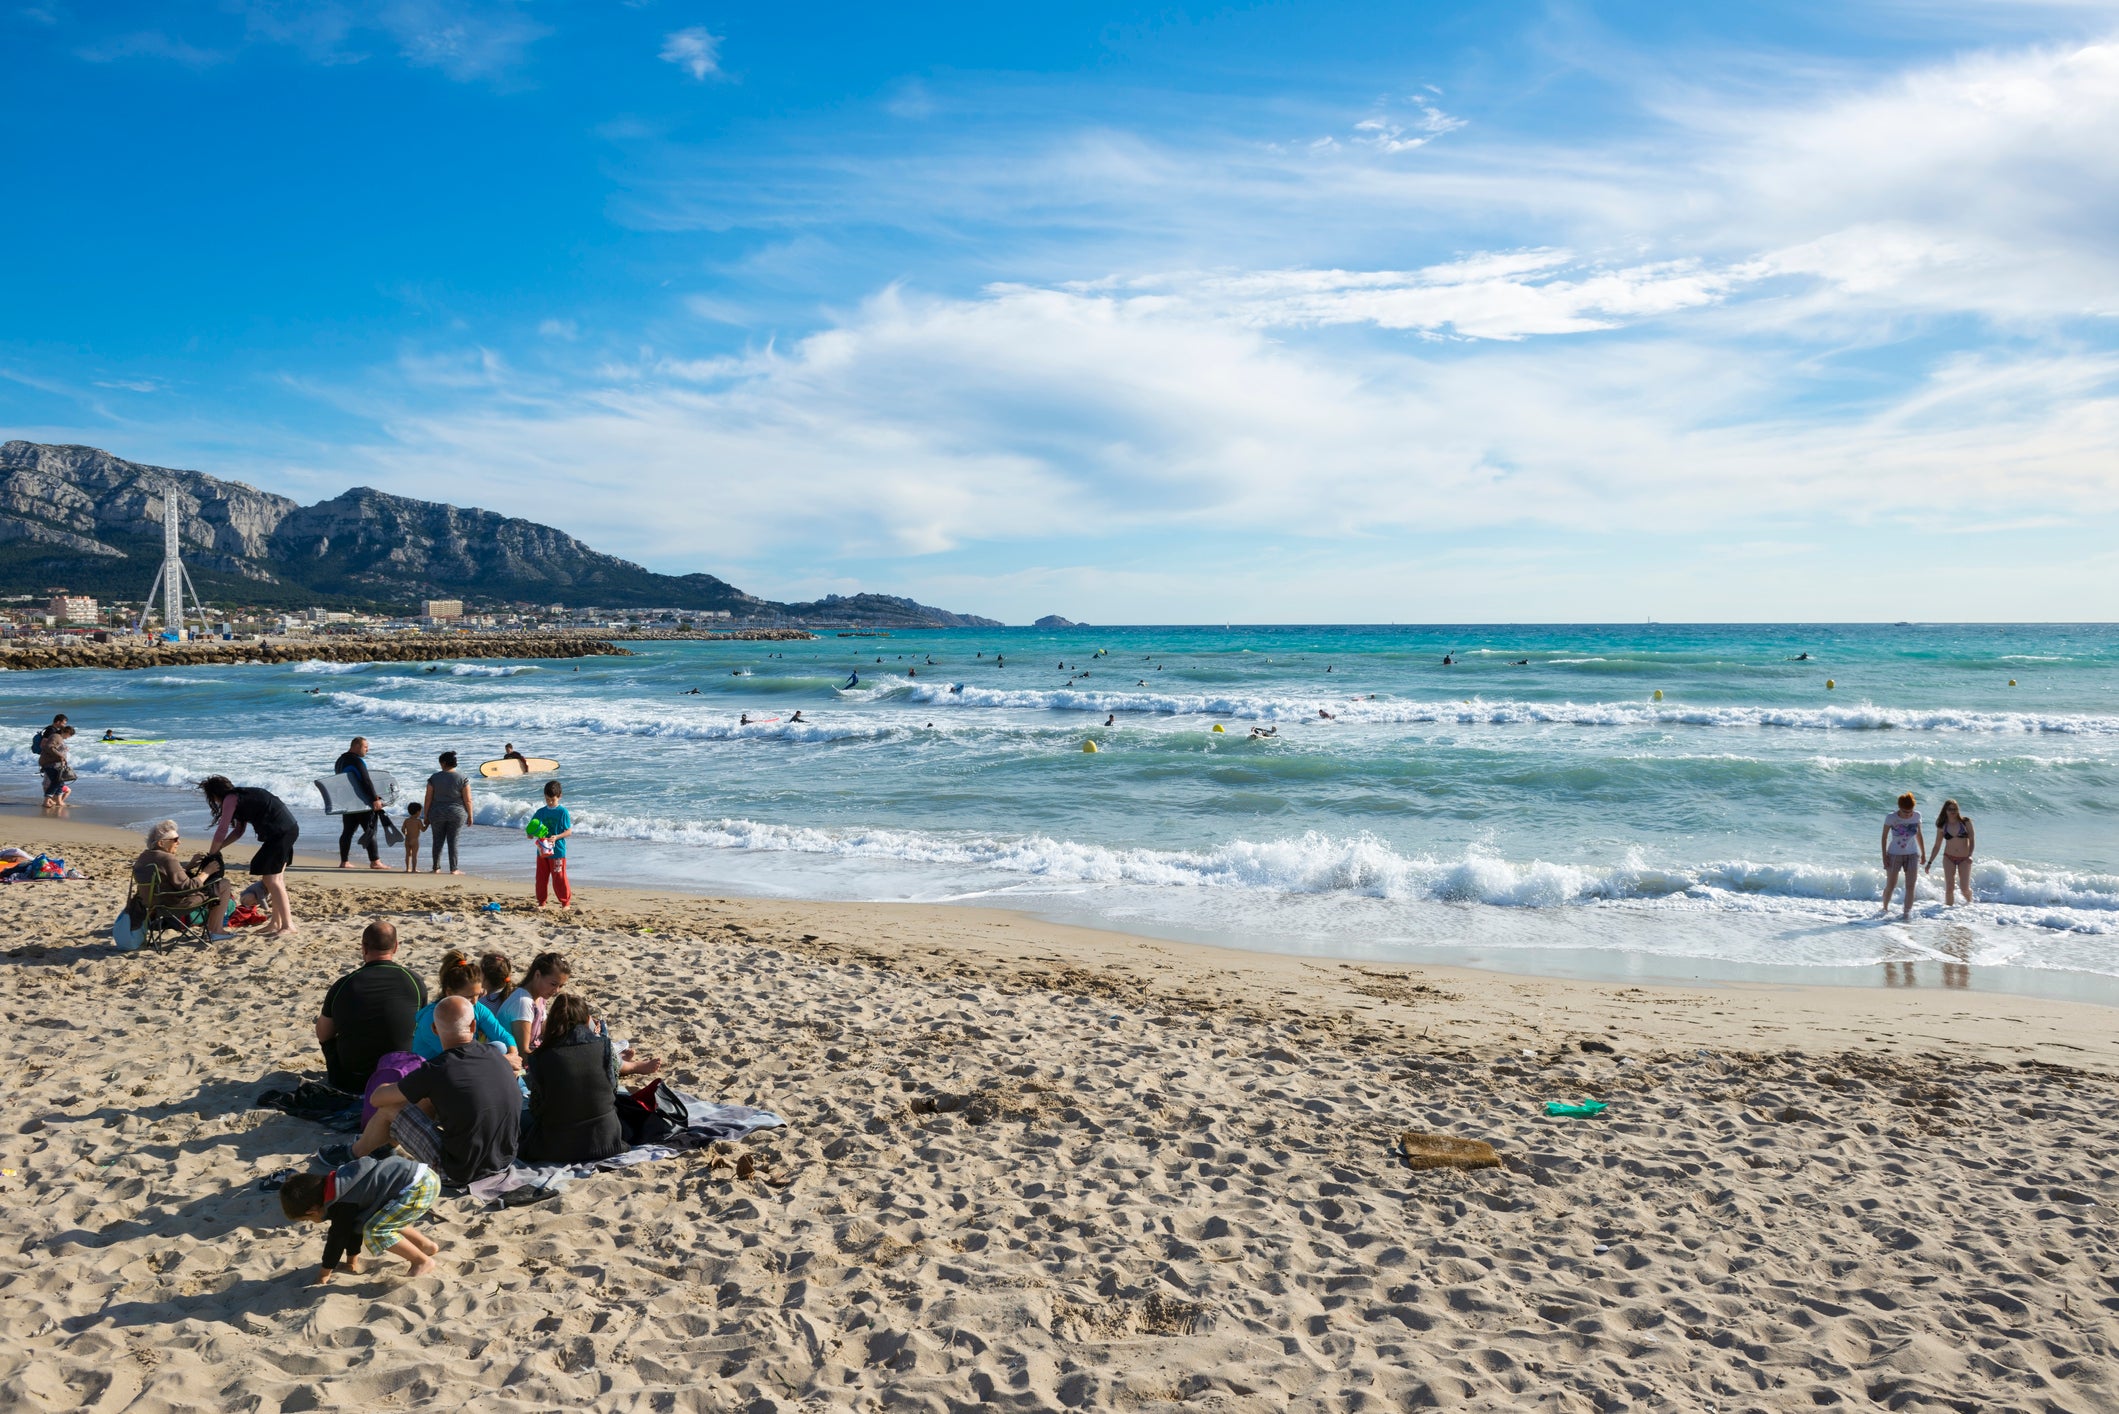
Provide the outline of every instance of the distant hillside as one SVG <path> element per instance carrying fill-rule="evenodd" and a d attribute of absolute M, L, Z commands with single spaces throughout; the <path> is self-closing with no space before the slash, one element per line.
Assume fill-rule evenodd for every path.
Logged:
<path fill-rule="evenodd" d="M 187 567 L 207 601 L 274 607 L 413 609 L 423 597 L 456 597 L 487 608 L 518 604 L 731 611 L 735 617 L 892 626 L 996 626 L 997 621 L 924 606 L 908 599 L 869 593 L 792 605 L 759 599 L 710 574 L 665 575 L 596 551 L 559 530 L 526 520 L 358 488 L 312 506 L 203 473 L 135 464 L 94 448 L 10 441 L 0 445 L 0 594 L 41 593 L 56 586 L 106 599 L 138 600 L 161 562 L 161 500 L 168 482 L 177 484 Z"/>

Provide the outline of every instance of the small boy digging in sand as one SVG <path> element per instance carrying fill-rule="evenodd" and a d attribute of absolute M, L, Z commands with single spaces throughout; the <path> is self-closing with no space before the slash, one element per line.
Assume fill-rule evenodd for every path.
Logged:
<path fill-rule="evenodd" d="M 395 1247 L 409 1264 L 408 1277 L 424 1276 L 435 1270 L 438 1245 L 410 1225 L 414 1220 L 430 1211 L 439 1194 L 439 1179 L 426 1165 L 402 1156 L 357 1158 L 327 1174 L 301 1174 L 287 1180 L 281 1191 L 282 1211 L 291 1222 L 329 1222 L 318 1285 L 329 1281 L 342 1260 L 349 1272 L 361 1273 L 360 1249 L 379 1256 Z"/>
<path fill-rule="evenodd" d="M 407 805 L 405 818 L 402 829 L 406 859 L 406 873 L 418 873 L 419 842 L 427 827 L 422 812 L 422 805 L 416 801 Z"/>

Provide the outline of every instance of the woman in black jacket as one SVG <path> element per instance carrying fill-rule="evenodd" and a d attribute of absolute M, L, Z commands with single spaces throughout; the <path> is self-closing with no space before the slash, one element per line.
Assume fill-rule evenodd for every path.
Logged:
<path fill-rule="evenodd" d="M 546 1164 L 576 1164 L 608 1158 L 628 1148 L 615 1107 L 621 1060 L 608 1037 L 592 1023 L 593 1012 L 585 999 L 564 991 L 552 998 L 539 1045 L 526 1059 L 524 1071 L 530 1091 L 531 1124 L 521 1143 L 519 1157 L 526 1162 Z"/>

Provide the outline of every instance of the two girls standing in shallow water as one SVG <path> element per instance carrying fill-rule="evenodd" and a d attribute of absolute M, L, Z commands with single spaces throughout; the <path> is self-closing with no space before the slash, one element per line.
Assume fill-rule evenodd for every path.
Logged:
<path fill-rule="evenodd" d="M 1904 899 L 1901 917 L 1909 919 L 1918 875 L 1931 869 L 1937 856 L 1945 862 L 1945 905 L 1955 906 L 1960 889 L 1965 903 L 1972 903 L 1971 868 L 1975 839 L 1972 824 L 1954 799 L 1944 801 L 1937 819 L 1938 838 L 1932 851 L 1928 848 L 1915 796 L 1910 793 L 1900 795 L 1897 811 L 1885 817 L 1881 838 L 1885 876 L 1882 912 L 1888 913 L 1900 873 L 1904 874 Z"/>

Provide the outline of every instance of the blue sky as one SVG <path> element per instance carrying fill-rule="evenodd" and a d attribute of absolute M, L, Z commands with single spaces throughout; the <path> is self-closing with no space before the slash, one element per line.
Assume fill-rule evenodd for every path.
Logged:
<path fill-rule="evenodd" d="M 775 598 L 878 588 L 1018 622 L 1047 611 L 1101 621 L 2119 618 L 2119 6 L 2098 3 L 1713 5 L 731 6 L 676 0 L 173 0 L 144 4 L 12 0 L 0 19 L 7 218 L 0 222 L 0 435 L 88 443 L 313 499 L 359 484 L 532 516 L 664 571 L 708 570 Z"/>

